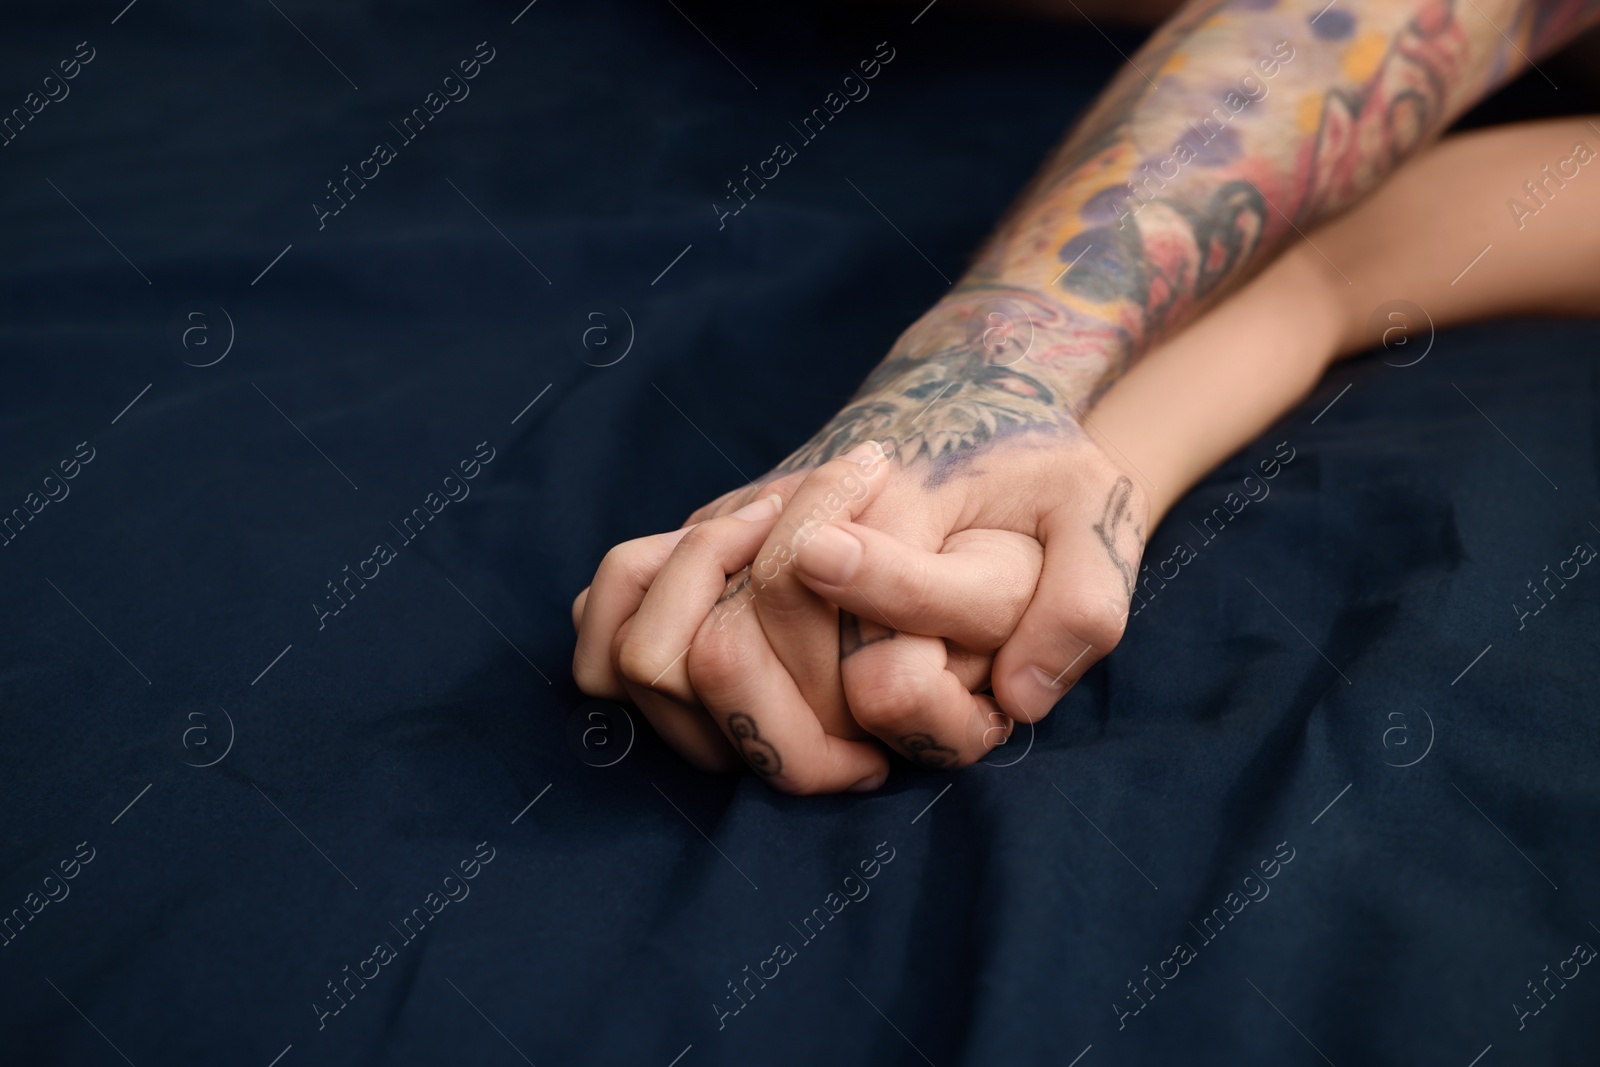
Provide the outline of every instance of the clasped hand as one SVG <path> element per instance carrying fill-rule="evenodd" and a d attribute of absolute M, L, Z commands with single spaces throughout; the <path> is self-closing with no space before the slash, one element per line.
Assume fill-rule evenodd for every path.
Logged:
<path fill-rule="evenodd" d="M 999 366 L 956 334 L 955 344 L 925 321 L 909 331 L 851 404 L 808 444 L 760 481 L 697 510 L 683 528 L 614 546 L 574 605 L 576 681 L 590 696 L 634 702 L 667 742 L 698 768 L 724 770 L 745 763 L 780 791 L 800 794 L 876 790 L 889 775 L 886 746 L 925 768 L 951 768 L 975 762 L 1007 738 L 1017 722 L 1036 722 L 1122 636 L 1144 539 L 1148 508 L 1139 487 L 1081 430 L 1038 367 Z"/>

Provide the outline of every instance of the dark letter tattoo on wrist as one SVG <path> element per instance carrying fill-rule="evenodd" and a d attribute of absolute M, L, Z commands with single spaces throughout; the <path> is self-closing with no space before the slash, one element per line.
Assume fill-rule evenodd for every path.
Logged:
<path fill-rule="evenodd" d="M 1142 530 L 1134 524 L 1130 506 L 1133 484 L 1127 476 L 1121 476 L 1117 481 L 1108 495 L 1101 521 L 1093 527 L 1113 564 L 1117 569 L 1126 593 L 1132 599 L 1136 577 L 1136 562 L 1125 558 L 1118 552 L 1117 543 L 1121 528 L 1132 525 L 1133 533 L 1142 545 Z"/>
<path fill-rule="evenodd" d="M 756 772 L 765 777 L 772 777 L 782 772 L 782 761 L 775 748 L 761 735 L 754 719 L 746 713 L 734 712 L 728 718 L 728 730 L 735 739 L 740 753 Z"/>
<path fill-rule="evenodd" d="M 914 733 L 900 738 L 900 745 L 905 751 L 909 759 L 920 766 L 930 769 L 945 769 L 955 765 L 959 759 L 957 752 L 937 742 L 930 733 Z"/>

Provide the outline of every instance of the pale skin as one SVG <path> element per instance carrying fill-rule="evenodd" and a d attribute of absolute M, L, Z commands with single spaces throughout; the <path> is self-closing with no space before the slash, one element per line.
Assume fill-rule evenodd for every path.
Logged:
<path fill-rule="evenodd" d="M 1505 199 L 1572 151 L 1534 145 L 1548 124 L 1459 138 L 1428 152 L 1439 129 L 1528 56 L 1539 57 L 1596 14 L 1593 4 L 1478 4 L 1460 17 L 1442 3 L 1341 3 L 1331 26 L 1315 5 L 1190 4 L 1150 40 L 1047 166 L 962 281 L 906 333 L 848 408 L 770 476 L 698 511 L 694 528 L 618 546 L 575 606 L 577 681 L 588 693 L 636 702 L 666 739 L 700 767 L 724 767 L 735 752 L 780 790 L 799 793 L 876 789 L 888 772 L 882 743 L 926 767 L 968 764 L 1004 739 L 1014 721 L 1036 721 L 1120 637 L 1147 533 L 1180 493 L 1306 393 L 1333 357 L 1370 346 L 1368 312 L 1398 295 L 1425 306 L 1437 325 L 1492 312 L 1592 310 L 1595 202 L 1579 178 L 1517 230 Z M 1513 228 L 1460 287 L 1449 279 L 1487 243 L 1472 229 Z M 1363 201 L 1398 165 L 1429 152 Z M 1538 226 L 1560 207 L 1567 224 Z M 1511 138 L 1496 152 L 1482 137 Z"/>

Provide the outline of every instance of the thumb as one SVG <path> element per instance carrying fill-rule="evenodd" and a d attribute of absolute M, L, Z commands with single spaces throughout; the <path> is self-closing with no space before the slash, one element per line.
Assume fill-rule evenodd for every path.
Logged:
<path fill-rule="evenodd" d="M 814 592 L 848 612 L 899 631 L 943 637 L 967 649 L 986 652 L 997 648 L 1011 635 L 1037 584 L 1043 552 L 1033 537 L 1002 530 L 966 530 L 946 540 L 943 551 L 927 551 L 883 531 L 855 523 L 836 522 L 819 526 L 795 554 L 797 576 Z"/>
<path fill-rule="evenodd" d="M 1126 625 L 1142 541 L 1142 500 L 1135 501 L 1133 484 L 1125 478 L 1120 480 L 1098 522 L 1074 505 L 1063 505 L 1045 517 L 1039 534 L 1044 546 L 1044 562 L 1037 588 L 1013 634 L 995 656 L 992 687 L 1002 708 L 1014 718 L 1031 723 L 1043 718 L 1085 672 L 1119 643 Z"/>

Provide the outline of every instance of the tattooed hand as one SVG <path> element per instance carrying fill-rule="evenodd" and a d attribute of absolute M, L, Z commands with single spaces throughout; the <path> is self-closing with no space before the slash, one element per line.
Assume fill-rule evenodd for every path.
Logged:
<path fill-rule="evenodd" d="M 909 330 L 849 406 L 779 470 L 815 469 L 797 486 L 757 559 L 794 560 L 793 568 L 778 567 L 749 597 L 775 656 L 810 698 L 806 681 L 824 669 L 812 644 L 796 640 L 802 620 L 826 618 L 835 606 L 898 635 L 933 634 L 963 648 L 998 649 L 991 683 L 1000 707 L 1014 720 L 1042 718 L 1072 683 L 1120 640 L 1149 518 L 1143 491 L 1078 427 L 1076 407 L 1087 387 L 1073 377 L 1072 353 L 1085 342 L 1081 323 L 1041 299 L 987 289 L 955 292 Z M 908 637 L 866 642 L 844 659 L 842 678 L 855 721 L 916 762 L 960 765 L 982 757 L 987 747 L 969 696 L 908 678 L 930 650 Z M 1043 548 L 1043 571 L 1021 617 L 991 618 L 972 608 L 983 600 L 981 587 L 934 580 L 939 547 L 998 530 L 1032 539 Z M 892 460 L 858 492 L 851 492 L 833 455 L 865 438 L 873 438 Z M 900 590 L 892 603 L 861 588 L 858 572 L 867 559 L 875 560 L 875 582 Z"/>

